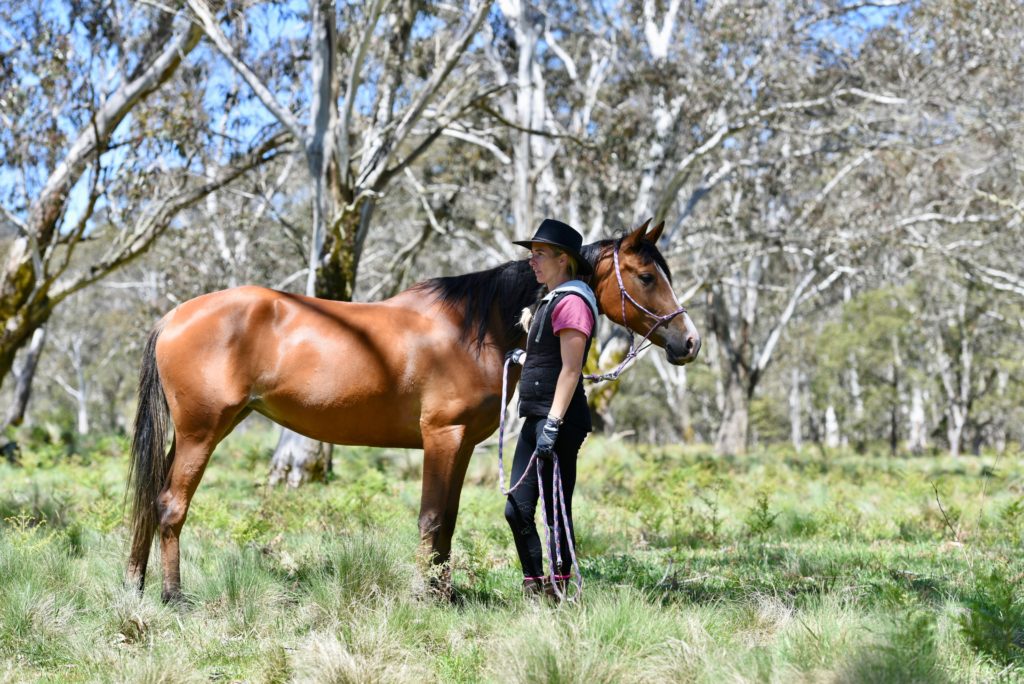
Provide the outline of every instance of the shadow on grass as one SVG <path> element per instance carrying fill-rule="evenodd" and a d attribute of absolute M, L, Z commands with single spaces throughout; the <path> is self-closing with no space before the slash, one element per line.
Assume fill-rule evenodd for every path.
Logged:
<path fill-rule="evenodd" d="M 586 584 L 592 586 L 628 586 L 638 589 L 660 603 L 684 603 L 702 605 L 746 600 L 757 593 L 776 596 L 795 606 L 827 596 L 833 596 L 865 606 L 892 606 L 905 604 L 908 600 L 935 608 L 950 599 L 961 601 L 974 590 L 962 580 L 971 574 L 966 566 L 960 567 L 959 561 L 944 557 L 944 575 L 935 574 L 935 558 L 908 553 L 875 552 L 871 550 L 842 550 L 838 545 L 820 549 L 802 549 L 753 543 L 724 550 L 689 550 L 659 557 L 630 554 L 613 554 L 581 558 L 581 567 Z M 479 600 L 487 601 L 488 586 L 473 583 L 467 592 L 481 594 Z"/>

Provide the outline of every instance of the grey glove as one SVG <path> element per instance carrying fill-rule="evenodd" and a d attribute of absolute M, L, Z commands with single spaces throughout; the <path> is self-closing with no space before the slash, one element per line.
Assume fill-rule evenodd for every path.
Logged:
<path fill-rule="evenodd" d="M 520 348 L 515 348 L 506 353 L 505 359 L 516 365 L 522 365 L 526 356 L 526 352 Z"/>
<path fill-rule="evenodd" d="M 545 424 L 537 440 L 536 453 L 538 458 L 546 460 L 552 460 L 553 448 L 558 436 L 559 429 L 563 421 L 555 416 L 549 415 Z"/>

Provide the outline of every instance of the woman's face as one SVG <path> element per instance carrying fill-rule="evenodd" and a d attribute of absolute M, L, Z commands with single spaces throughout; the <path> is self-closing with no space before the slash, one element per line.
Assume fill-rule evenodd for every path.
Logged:
<path fill-rule="evenodd" d="M 568 257 L 564 252 L 556 254 L 555 249 L 549 245 L 536 242 L 532 244 L 529 260 L 530 265 L 534 272 L 538 283 L 550 286 L 559 284 L 568 278 Z"/>

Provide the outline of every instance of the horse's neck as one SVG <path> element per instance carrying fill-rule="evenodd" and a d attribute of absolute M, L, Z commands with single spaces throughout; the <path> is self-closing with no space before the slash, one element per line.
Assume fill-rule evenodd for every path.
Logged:
<path fill-rule="evenodd" d="M 611 254 L 611 240 L 607 246 L 602 243 L 596 243 L 602 246 L 592 265 L 594 270 L 590 286 L 595 296 L 598 312 L 603 314 L 617 324 L 610 314 L 618 309 L 610 305 L 613 293 L 617 302 L 619 289 Z"/>

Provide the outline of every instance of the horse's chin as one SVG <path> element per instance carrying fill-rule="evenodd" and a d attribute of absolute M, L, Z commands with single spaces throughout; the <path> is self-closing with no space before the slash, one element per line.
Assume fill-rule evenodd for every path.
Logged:
<path fill-rule="evenodd" d="M 671 364 L 677 366 L 684 366 L 694 361 L 697 357 L 701 348 L 699 345 L 689 353 L 681 354 L 674 353 L 671 349 L 667 348 L 665 350 L 666 360 Z"/>

